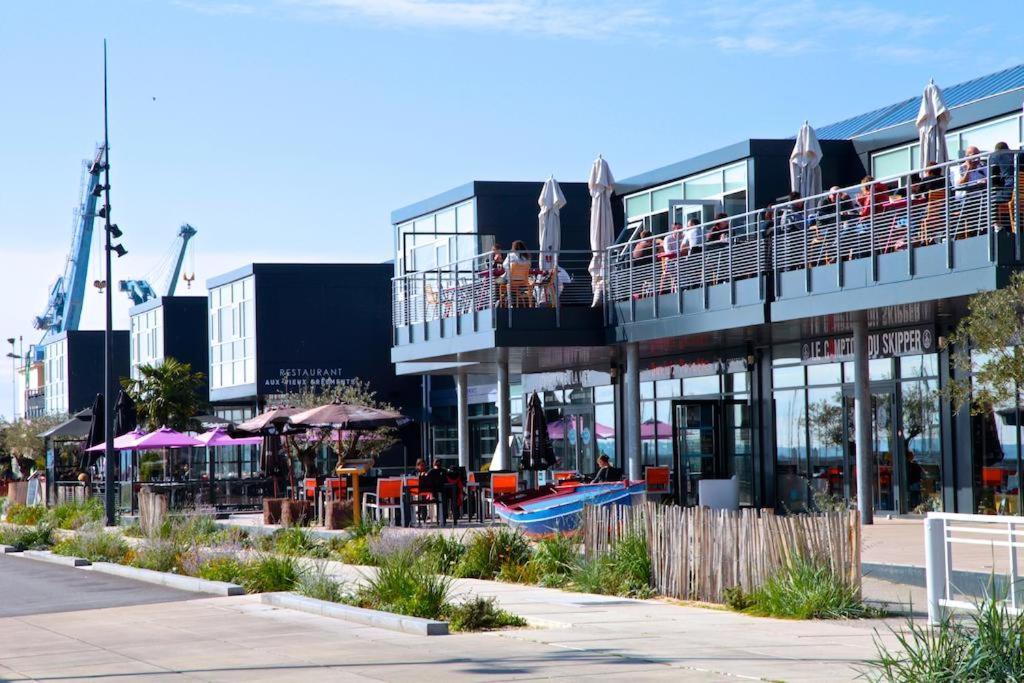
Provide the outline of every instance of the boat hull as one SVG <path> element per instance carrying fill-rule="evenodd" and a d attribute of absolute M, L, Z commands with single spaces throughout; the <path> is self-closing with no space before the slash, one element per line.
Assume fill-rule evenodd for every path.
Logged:
<path fill-rule="evenodd" d="M 643 482 L 631 484 L 625 483 L 582 485 L 567 491 L 540 492 L 535 496 L 511 504 L 495 501 L 495 512 L 507 524 L 528 534 L 536 536 L 575 531 L 579 527 L 584 506 L 632 505 L 634 498 L 642 497 L 646 490 Z"/>

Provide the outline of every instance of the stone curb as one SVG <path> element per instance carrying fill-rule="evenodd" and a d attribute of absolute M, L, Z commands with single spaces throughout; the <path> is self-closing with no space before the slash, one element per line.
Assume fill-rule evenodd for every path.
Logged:
<path fill-rule="evenodd" d="M 6 545 L 0 545 L 0 554 L 18 553 L 22 551 L 16 549 L 14 546 Z"/>
<path fill-rule="evenodd" d="M 261 601 L 265 604 L 309 613 L 331 618 L 335 618 L 375 627 L 422 636 L 449 635 L 449 626 L 447 622 L 436 621 L 324 601 L 286 592 L 262 593 Z"/>
<path fill-rule="evenodd" d="M 223 596 L 245 595 L 245 589 L 240 585 L 224 582 L 212 581 L 194 577 L 163 572 L 106 562 L 92 563 L 91 569 L 98 572 L 115 575 L 143 582 L 155 584 L 179 590 Z"/>
<path fill-rule="evenodd" d="M 47 562 L 64 566 L 75 567 L 85 567 L 91 565 L 90 561 L 83 558 L 59 555 L 55 554 L 50 551 L 30 550 L 26 550 L 14 556 L 19 556 L 30 559 Z"/>

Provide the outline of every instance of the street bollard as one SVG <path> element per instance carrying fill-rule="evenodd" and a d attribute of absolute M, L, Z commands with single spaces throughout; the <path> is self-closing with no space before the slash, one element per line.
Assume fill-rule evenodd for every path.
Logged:
<path fill-rule="evenodd" d="M 946 581 L 945 520 L 929 517 L 924 520 L 927 602 L 929 623 L 936 626 L 943 620 L 943 609 L 940 601 L 945 597 Z"/>

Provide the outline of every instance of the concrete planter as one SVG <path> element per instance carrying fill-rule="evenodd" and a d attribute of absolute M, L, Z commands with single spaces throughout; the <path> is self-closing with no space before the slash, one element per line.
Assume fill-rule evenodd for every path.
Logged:
<path fill-rule="evenodd" d="M 98 572 L 120 576 L 126 578 L 180 590 L 215 595 L 226 596 L 241 595 L 245 593 L 242 586 L 226 582 L 212 581 L 194 577 L 150 570 L 112 563 L 100 562 L 92 564 L 91 569 Z"/>
<path fill-rule="evenodd" d="M 20 552 L 22 551 L 17 550 L 14 546 L 6 545 L 0 545 L 0 554 L 4 554 Z"/>
<path fill-rule="evenodd" d="M 286 500 L 282 502 L 281 510 L 280 523 L 283 527 L 300 526 L 304 526 L 309 522 L 310 516 L 310 505 L 308 501 L 298 500 Z"/>
<path fill-rule="evenodd" d="M 262 594 L 261 599 L 264 604 L 305 612 L 331 618 L 335 618 L 370 626 L 406 633 L 425 636 L 448 635 L 449 627 L 447 622 L 436 621 L 346 605 L 310 598 L 293 593 L 280 592 Z"/>
<path fill-rule="evenodd" d="M 353 521 L 352 501 L 332 501 L 326 505 L 325 512 L 325 529 L 336 530 L 345 528 L 351 525 Z"/>
<path fill-rule="evenodd" d="M 281 519 L 282 505 L 286 499 L 280 498 L 265 498 L 263 502 L 263 524 L 279 524 Z"/>

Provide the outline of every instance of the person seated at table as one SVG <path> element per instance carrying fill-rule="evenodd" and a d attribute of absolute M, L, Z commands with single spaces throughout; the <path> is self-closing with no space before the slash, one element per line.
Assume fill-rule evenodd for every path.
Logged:
<path fill-rule="evenodd" d="M 835 225 L 844 220 L 851 218 L 855 213 L 852 208 L 853 202 L 849 195 L 841 190 L 840 186 L 832 186 L 825 197 L 818 206 L 815 220 L 813 225 L 817 227 Z"/>
<path fill-rule="evenodd" d="M 730 231 L 729 227 L 728 214 L 724 213 L 717 213 L 714 219 L 716 222 L 708 229 L 707 234 L 706 241 L 709 245 L 719 243 L 724 243 L 728 241 Z"/>
<path fill-rule="evenodd" d="M 415 472 L 417 475 L 421 475 L 425 474 L 428 470 L 425 460 L 421 458 L 418 458 L 415 464 Z"/>
<path fill-rule="evenodd" d="M 602 454 L 597 458 L 598 470 L 590 483 L 609 483 L 622 481 L 623 477 L 623 469 L 612 466 L 608 455 Z"/>
<path fill-rule="evenodd" d="M 795 191 L 791 191 L 788 195 L 787 202 L 781 213 L 781 226 L 784 231 L 788 231 L 796 229 L 802 226 L 804 221 L 804 213 L 805 205 L 799 192 Z"/>
<path fill-rule="evenodd" d="M 520 240 L 516 240 L 512 243 L 511 248 L 502 265 L 506 272 L 510 269 L 510 265 L 524 263 L 529 265 L 531 261 L 529 257 L 526 253 L 526 246 L 524 242 Z"/>
<path fill-rule="evenodd" d="M 637 241 L 634 245 L 631 255 L 634 267 L 650 266 L 652 262 L 654 250 L 654 243 L 649 230 L 642 230 Z"/>
<path fill-rule="evenodd" d="M 934 165 L 934 162 L 929 161 L 923 170 L 920 175 L 920 179 L 912 188 L 913 195 L 927 197 L 928 193 L 934 191 L 942 191 L 944 188 L 944 180 L 941 168 Z"/>
<path fill-rule="evenodd" d="M 682 243 L 683 235 L 683 227 L 681 223 L 674 223 L 671 229 L 662 242 L 662 253 L 667 256 L 675 256 L 679 255 L 679 251 Z"/>
<path fill-rule="evenodd" d="M 703 243 L 703 233 L 700 222 L 697 218 L 690 218 L 685 229 L 683 230 L 682 239 L 678 247 L 679 255 L 684 256 L 694 251 L 700 249 Z"/>
<path fill-rule="evenodd" d="M 992 178 L 993 196 L 993 202 L 1004 205 L 1011 200 L 1013 194 L 1014 162 L 1014 156 L 1006 142 L 997 142 L 989 159 L 989 167 Z"/>
<path fill-rule="evenodd" d="M 875 212 L 880 212 L 882 204 L 889 200 L 888 186 L 883 183 L 876 182 L 874 176 L 868 175 L 861 180 L 861 190 L 856 199 L 859 209 L 859 218 L 869 218 L 872 213 L 872 205 Z"/>
<path fill-rule="evenodd" d="M 504 273 L 503 263 L 504 259 L 503 248 L 500 243 L 495 243 L 492 247 L 492 249 L 488 266 L 492 271 L 492 274 L 499 275 Z"/>
<path fill-rule="evenodd" d="M 984 182 L 987 175 L 987 170 L 980 159 L 976 155 L 980 154 L 980 150 L 977 146 L 971 145 L 965 151 L 965 157 L 963 162 L 955 168 L 955 172 L 954 185 L 960 188 Z"/>
<path fill-rule="evenodd" d="M 547 292 L 553 288 L 547 286 L 552 276 L 548 271 L 534 277 L 532 281 L 535 286 L 535 299 L 538 304 L 550 303 L 547 300 Z M 565 285 L 571 283 L 572 279 L 568 272 L 560 265 L 558 265 L 555 277 L 555 281 L 557 288 L 557 296 L 560 298 L 564 289 Z"/>

